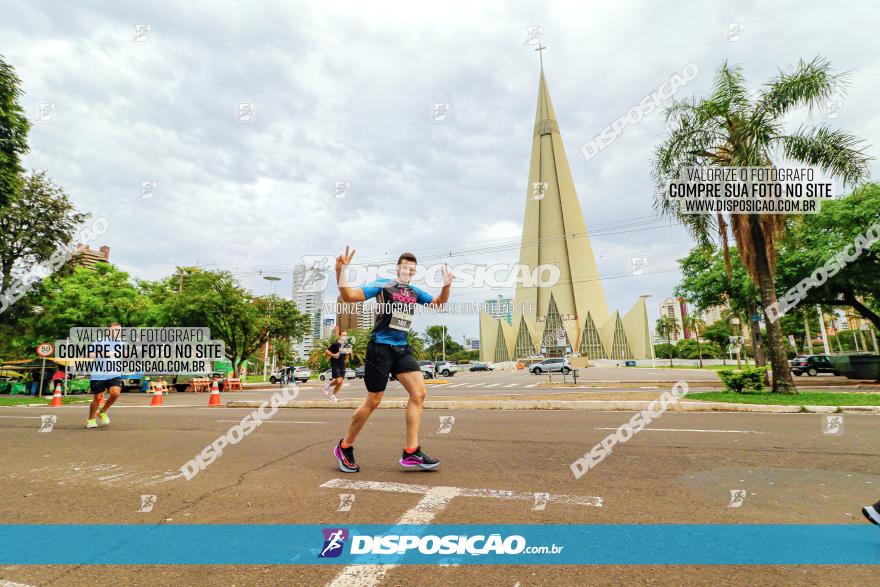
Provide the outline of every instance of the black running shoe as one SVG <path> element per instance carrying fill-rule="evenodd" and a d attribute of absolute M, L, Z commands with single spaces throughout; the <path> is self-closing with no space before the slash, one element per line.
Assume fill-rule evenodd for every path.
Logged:
<path fill-rule="evenodd" d="M 866 506 L 862 508 L 862 512 L 867 519 L 872 523 L 876 525 L 880 525 L 880 501 L 871 506 Z"/>
<path fill-rule="evenodd" d="M 415 451 L 411 453 L 404 451 L 399 463 L 403 466 L 409 468 L 419 468 L 427 470 L 436 468 L 440 464 L 439 460 L 430 457 L 423 453 L 419 446 Z"/>
<path fill-rule="evenodd" d="M 354 456 L 353 446 L 346 448 L 341 447 L 342 438 L 334 449 L 333 453 L 337 460 L 340 468 L 342 472 L 351 473 L 359 472 L 359 466 L 356 464 Z"/>

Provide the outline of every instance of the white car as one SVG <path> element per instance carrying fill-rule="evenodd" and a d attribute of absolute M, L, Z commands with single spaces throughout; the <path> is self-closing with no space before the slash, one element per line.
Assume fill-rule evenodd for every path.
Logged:
<path fill-rule="evenodd" d="M 541 362 L 530 365 L 527 370 L 531 373 L 540 375 L 545 372 L 551 372 L 555 371 L 567 374 L 573 369 L 567 358 L 549 358 Z"/>
<path fill-rule="evenodd" d="M 328 369 L 319 375 L 319 380 L 323 381 L 332 379 L 332 371 Z M 345 374 L 345 379 L 354 379 L 356 376 L 355 370 L 347 368 Z"/>
<path fill-rule="evenodd" d="M 435 364 L 435 372 L 437 375 L 441 375 L 445 377 L 454 376 L 459 370 L 458 366 L 450 362 L 445 362 L 441 361 L 436 363 Z"/>
<path fill-rule="evenodd" d="M 311 376 L 311 372 L 309 368 L 304 366 L 293 367 L 293 380 L 301 382 L 305 382 L 309 380 Z M 284 368 L 275 371 L 269 376 L 270 383 L 274 384 L 280 381 L 282 377 L 282 372 Z"/>

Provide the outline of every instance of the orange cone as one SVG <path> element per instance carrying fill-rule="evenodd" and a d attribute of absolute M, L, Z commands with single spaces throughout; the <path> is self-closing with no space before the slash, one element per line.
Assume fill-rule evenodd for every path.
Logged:
<path fill-rule="evenodd" d="M 53 396 L 53 397 L 49 405 L 51 407 L 58 407 L 62 406 L 62 398 L 61 383 L 57 381 Z"/>
<path fill-rule="evenodd" d="M 162 389 L 160 385 L 156 384 L 154 387 L 153 394 L 150 406 L 162 406 L 163 404 Z"/>
<path fill-rule="evenodd" d="M 215 379 L 212 384 L 209 400 L 208 406 L 222 406 L 219 388 L 217 380 Z"/>

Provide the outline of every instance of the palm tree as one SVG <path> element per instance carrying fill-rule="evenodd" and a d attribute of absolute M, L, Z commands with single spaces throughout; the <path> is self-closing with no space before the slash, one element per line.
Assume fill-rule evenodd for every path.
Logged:
<path fill-rule="evenodd" d="M 415 331 L 412 330 L 408 332 L 407 341 L 410 346 L 413 355 L 416 360 L 420 360 L 424 357 L 425 353 L 424 339 Z"/>
<path fill-rule="evenodd" d="M 330 337 L 323 339 L 318 339 L 314 341 L 307 360 L 307 364 L 313 372 L 318 373 L 325 371 L 329 366 L 329 361 L 324 353 L 327 349 L 337 338 L 333 333 Z"/>
<path fill-rule="evenodd" d="M 700 368 L 704 368 L 700 342 L 700 332 L 705 326 L 704 322 L 698 315 L 689 315 L 684 318 L 684 326 L 689 329 L 693 330 L 695 333 L 695 339 L 697 344 Z"/>
<path fill-rule="evenodd" d="M 784 117 L 787 113 L 804 106 L 814 108 L 844 89 L 845 81 L 841 75 L 833 74 L 828 60 L 818 57 L 809 62 L 800 61 L 792 72 L 782 72 L 763 86 L 754 97 L 750 96 L 741 69 L 723 64 L 716 77 L 710 97 L 676 102 L 667 110 L 667 119 L 672 125 L 669 136 L 656 148 L 653 173 L 658 190 L 654 205 L 662 215 L 676 217 L 700 243 L 709 243 L 717 232 L 726 251 L 727 225 L 731 227 L 743 264 L 759 290 L 762 307 L 766 308 L 776 302 L 775 279 L 776 244 L 785 226 L 785 214 L 731 214 L 727 220 L 722 215 L 680 214 L 676 205 L 665 198 L 666 182 L 677 177 L 683 167 L 736 166 L 772 167 L 771 153 L 801 164 L 818 167 L 827 174 L 841 178 L 845 185 L 857 185 L 867 177 L 869 156 L 864 153 L 861 141 L 852 135 L 826 126 L 801 127 L 792 133 L 786 133 Z M 773 373 L 772 390 L 781 393 L 797 393 L 787 361 L 779 324 L 767 319 L 767 336 Z"/>
<path fill-rule="evenodd" d="M 674 317 L 670 316 L 662 316 L 656 321 L 655 329 L 658 335 L 666 337 L 669 350 L 670 367 L 673 367 L 673 349 L 671 341 L 672 334 L 677 332 L 678 328 L 678 324 Z"/>

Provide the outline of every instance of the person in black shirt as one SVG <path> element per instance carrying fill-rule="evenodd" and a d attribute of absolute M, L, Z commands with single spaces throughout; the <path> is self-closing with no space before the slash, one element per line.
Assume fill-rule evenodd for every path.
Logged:
<path fill-rule="evenodd" d="M 329 396 L 330 401 L 339 401 L 337 395 L 343 384 L 345 376 L 346 367 L 345 363 L 349 348 L 346 346 L 347 340 L 347 333 L 343 330 L 339 335 L 338 339 L 329 345 L 324 354 L 330 358 L 331 374 L 331 379 L 325 384 L 323 389 L 325 396 Z M 332 394 L 330 391 L 332 386 Z"/>

